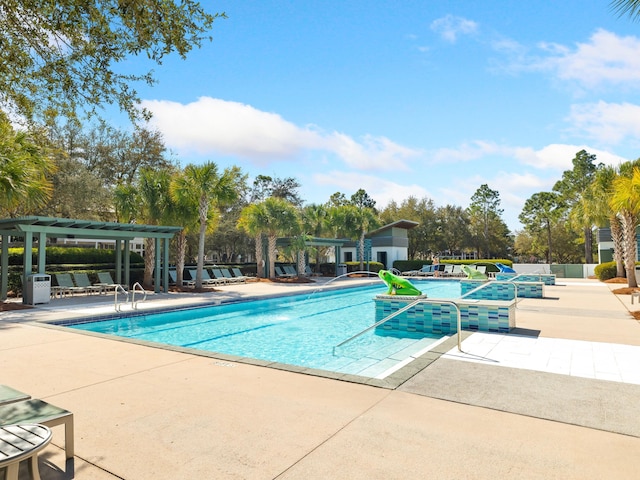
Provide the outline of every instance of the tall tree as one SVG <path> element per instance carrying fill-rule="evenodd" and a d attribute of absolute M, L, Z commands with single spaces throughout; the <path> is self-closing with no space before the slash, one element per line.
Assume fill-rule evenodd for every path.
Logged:
<path fill-rule="evenodd" d="M 273 197 L 281 198 L 297 206 L 302 205 L 302 199 L 298 191 L 301 185 L 295 178 L 291 177 L 282 178 L 259 175 L 254 179 L 253 188 L 250 194 L 250 202 L 257 202 L 264 201 L 266 198 Z"/>
<path fill-rule="evenodd" d="M 284 199 L 276 197 L 269 197 L 263 203 L 264 212 L 266 219 L 266 230 L 263 232 L 267 235 L 268 247 L 269 273 L 269 278 L 275 278 L 276 241 L 279 236 L 290 236 L 299 234 L 299 221 L 296 208 L 293 204 Z"/>
<path fill-rule="evenodd" d="M 589 211 L 582 209 L 584 196 L 587 194 L 589 187 L 592 183 L 598 169 L 602 167 L 602 164 L 595 165 L 596 155 L 590 154 L 584 150 L 577 152 L 572 162 L 573 168 L 563 172 L 562 177 L 553 187 L 553 191 L 559 193 L 562 201 L 572 212 L 571 218 L 577 226 L 583 230 L 585 251 L 585 261 L 589 264 L 593 263 L 593 254 L 592 250 L 593 236 L 593 220 L 589 214 Z"/>
<path fill-rule="evenodd" d="M 327 231 L 328 223 L 328 209 L 323 205 L 311 204 L 303 207 L 301 214 L 301 220 L 303 228 L 306 234 L 315 237 L 321 237 Z M 318 274 L 320 271 L 320 248 L 316 246 L 315 251 L 316 256 L 315 261 L 315 269 Z"/>
<path fill-rule="evenodd" d="M 101 105 L 116 104 L 134 120 L 149 116 L 148 111 L 138 109 L 139 98 L 133 85 L 139 82 L 155 84 L 152 72 L 128 73 L 119 65 L 132 57 L 144 57 L 156 64 L 161 64 L 166 56 L 175 53 L 184 59 L 192 48 L 200 46 L 216 18 L 224 17 L 224 13 L 209 14 L 196 0 L 139 0 L 135 2 L 124 2 L 120 0 L 60 0 L 52 3 L 32 0 L 0 0 L 0 26 L 3 41 L 0 50 L 0 102 L 28 119 L 50 117 L 59 114 L 72 118 L 81 110 L 94 114 Z"/>
<path fill-rule="evenodd" d="M 520 221 L 528 231 L 535 234 L 544 231 L 547 238 L 547 263 L 552 263 L 552 230 L 554 223 L 558 221 L 562 213 L 563 209 L 559 194 L 552 192 L 540 192 L 533 195 L 526 201 L 522 211 L 519 216 Z"/>
<path fill-rule="evenodd" d="M 227 204 L 235 200 L 238 196 L 237 185 L 241 176 L 238 167 L 228 168 L 220 175 L 217 165 L 212 162 L 207 162 L 201 165 L 190 164 L 185 167 L 181 175 L 174 179 L 172 186 L 175 195 L 183 196 L 190 195 L 197 200 L 199 227 L 197 263 L 195 286 L 198 289 L 202 288 L 202 275 L 204 267 L 205 243 L 205 237 L 212 210 L 223 204 Z"/>
<path fill-rule="evenodd" d="M 611 166 L 604 166 L 597 171 L 594 179 L 588 190 L 588 194 L 584 198 L 584 210 L 591 212 L 596 225 L 602 227 L 609 225 L 614 246 L 613 256 L 616 263 L 616 277 L 624 277 L 624 234 L 621 223 L 616 210 L 613 210 L 610 205 L 610 200 L 614 192 L 613 187 L 613 183 L 618 174 L 618 168 Z"/>
<path fill-rule="evenodd" d="M 30 132 L 23 130 L 15 131 L 5 114 L 0 111 L 0 211 L 6 215 L 13 216 L 32 213 L 45 205 L 52 192 L 52 185 L 48 177 L 56 170 L 49 149 L 36 142 Z"/>
<path fill-rule="evenodd" d="M 491 233 L 490 225 L 494 219 L 498 218 L 502 215 L 503 210 L 499 208 L 500 204 L 499 192 L 491 189 L 487 184 L 482 184 L 476 191 L 471 198 L 471 203 L 467 210 L 472 224 L 476 227 L 475 236 L 481 243 L 483 247 L 483 255 L 486 259 L 491 257 L 490 247 L 491 241 L 490 237 Z"/>
<path fill-rule="evenodd" d="M 372 199 L 364 189 L 360 189 L 351 196 L 350 201 L 351 204 L 359 208 L 367 208 L 371 209 L 375 211 L 375 207 L 376 203 L 374 199 Z"/>
<path fill-rule="evenodd" d="M 625 173 L 625 168 L 621 167 L 622 174 L 617 177 L 613 183 L 613 193 L 610 199 L 610 206 L 618 213 L 623 227 L 624 235 L 624 254 L 626 274 L 629 287 L 638 287 L 635 271 L 635 267 L 637 256 L 637 242 L 636 229 L 640 216 L 640 167 L 633 167 L 630 175 Z"/>
<path fill-rule="evenodd" d="M 269 219 L 265 207 L 264 202 L 250 204 L 243 209 L 238 220 L 238 227 L 254 237 L 255 243 L 255 255 L 257 266 L 257 275 L 260 279 L 265 277 L 263 235 L 267 230 L 269 226 Z"/>

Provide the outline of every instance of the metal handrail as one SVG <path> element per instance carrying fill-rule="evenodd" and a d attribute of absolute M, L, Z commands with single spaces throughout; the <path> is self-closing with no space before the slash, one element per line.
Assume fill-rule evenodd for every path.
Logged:
<path fill-rule="evenodd" d="M 114 307 L 116 311 L 121 311 L 121 307 L 122 303 L 118 304 L 118 294 L 120 290 L 124 295 L 125 295 L 126 299 L 124 303 L 127 303 L 129 294 L 124 288 L 122 285 L 116 285 L 115 289 L 114 290 Z"/>
<path fill-rule="evenodd" d="M 518 288 L 517 284 L 516 284 L 511 281 L 505 281 L 491 280 L 491 281 L 483 284 L 471 290 L 459 298 L 463 299 L 474 293 L 487 287 L 492 284 L 503 284 L 510 285 L 514 287 L 514 292 L 515 308 L 518 308 Z"/>
<path fill-rule="evenodd" d="M 400 314 L 422 303 L 427 303 L 436 304 L 434 303 L 451 305 L 457 310 L 457 342 L 458 350 L 462 353 L 461 344 L 461 312 L 459 306 L 454 302 L 449 300 L 429 299 L 424 298 L 422 299 L 418 299 L 411 303 L 392 313 L 386 317 L 333 347 L 333 355 L 336 356 L 336 349 L 337 349 L 357 338 L 367 332 L 381 325 L 394 318 Z"/>
<path fill-rule="evenodd" d="M 143 293 L 143 297 L 141 301 L 145 301 L 147 296 L 147 293 L 143 286 L 138 282 L 137 282 L 133 285 L 132 290 L 132 296 L 131 303 L 132 309 L 137 309 L 137 305 L 138 303 L 135 299 L 136 288 L 138 287 Z"/>

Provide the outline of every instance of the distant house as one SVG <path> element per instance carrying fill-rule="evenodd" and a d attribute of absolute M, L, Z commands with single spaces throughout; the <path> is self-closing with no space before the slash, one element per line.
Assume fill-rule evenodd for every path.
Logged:
<path fill-rule="evenodd" d="M 375 261 L 383 264 L 386 269 L 390 269 L 396 260 L 407 260 L 409 243 L 408 234 L 408 230 L 415 228 L 420 223 L 408 220 L 399 220 L 368 233 L 364 236 L 367 240 L 371 240 L 371 261 Z M 358 242 L 348 242 L 342 248 L 342 255 L 341 262 L 359 261 Z"/>
<path fill-rule="evenodd" d="M 608 228 L 599 228 L 597 231 L 597 237 L 599 261 L 600 263 L 611 262 L 614 258 L 614 244 L 611 235 L 611 230 Z M 638 245 L 637 252 L 637 256 L 636 261 L 640 260 L 638 256 L 640 253 L 640 228 L 636 230 L 636 244 Z"/>

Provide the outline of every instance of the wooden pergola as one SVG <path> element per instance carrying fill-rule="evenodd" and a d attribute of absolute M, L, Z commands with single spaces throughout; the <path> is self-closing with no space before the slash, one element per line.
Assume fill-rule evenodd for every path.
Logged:
<path fill-rule="evenodd" d="M 0 220 L 0 234 L 2 242 L 0 256 L 1 273 L 0 278 L 0 300 L 6 300 L 8 287 L 8 251 L 10 240 L 18 238 L 23 239 L 25 255 L 23 265 L 23 285 L 27 285 L 27 277 L 33 273 L 44 274 L 46 269 L 46 251 L 47 237 L 56 238 L 81 238 L 115 241 L 115 251 L 121 253 L 115 255 L 116 283 L 130 284 L 130 241 L 136 238 L 155 238 L 155 251 L 154 288 L 156 293 L 160 291 L 161 285 L 168 292 L 169 280 L 169 245 L 172 238 L 183 227 L 133 224 L 32 216 Z M 35 241 L 38 245 L 37 264 L 37 272 L 33 272 L 34 267 L 31 253 Z"/>

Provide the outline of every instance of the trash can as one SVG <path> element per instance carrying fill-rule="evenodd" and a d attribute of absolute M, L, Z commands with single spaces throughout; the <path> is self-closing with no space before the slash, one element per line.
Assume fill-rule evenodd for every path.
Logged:
<path fill-rule="evenodd" d="M 337 272 L 337 276 L 344 275 L 347 273 L 347 265 L 345 264 L 339 264 L 338 267 Z"/>
<path fill-rule="evenodd" d="M 27 284 L 24 293 L 24 303 L 32 305 L 47 303 L 49 303 L 51 294 L 51 276 L 44 274 L 35 274 L 27 277 Z"/>

